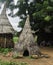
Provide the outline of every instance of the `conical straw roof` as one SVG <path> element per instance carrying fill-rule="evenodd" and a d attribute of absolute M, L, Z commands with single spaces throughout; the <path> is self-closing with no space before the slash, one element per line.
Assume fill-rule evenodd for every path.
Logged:
<path fill-rule="evenodd" d="M 5 1 L 3 10 L 0 16 L 0 33 L 14 33 L 14 30 L 9 21 L 6 14 L 6 3 Z"/>

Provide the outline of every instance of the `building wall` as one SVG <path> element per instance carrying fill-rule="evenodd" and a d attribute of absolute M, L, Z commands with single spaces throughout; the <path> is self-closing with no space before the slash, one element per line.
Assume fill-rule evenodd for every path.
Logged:
<path fill-rule="evenodd" d="M 11 34 L 0 34 L 0 47 L 9 48 L 13 48 L 14 46 L 13 39 L 13 35 Z"/>

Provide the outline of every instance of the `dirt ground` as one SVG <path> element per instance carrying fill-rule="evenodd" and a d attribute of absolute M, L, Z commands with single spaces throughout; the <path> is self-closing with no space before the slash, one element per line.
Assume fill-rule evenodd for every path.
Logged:
<path fill-rule="evenodd" d="M 5 60 L 3 61 L 8 61 L 21 62 L 25 62 L 29 64 L 27 65 L 53 65 L 53 48 L 40 48 L 42 53 L 47 54 L 51 57 L 49 58 L 45 58 L 33 59 L 27 58 L 25 57 L 21 59 L 14 59 L 10 57 L 4 57 L 1 55 L 0 54 L 0 59 Z"/>

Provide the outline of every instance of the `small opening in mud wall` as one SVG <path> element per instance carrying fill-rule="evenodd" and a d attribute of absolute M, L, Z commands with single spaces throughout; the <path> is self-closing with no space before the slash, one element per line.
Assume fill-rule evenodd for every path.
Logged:
<path fill-rule="evenodd" d="M 25 50 L 23 54 L 23 56 L 29 56 L 29 51 L 27 50 Z"/>

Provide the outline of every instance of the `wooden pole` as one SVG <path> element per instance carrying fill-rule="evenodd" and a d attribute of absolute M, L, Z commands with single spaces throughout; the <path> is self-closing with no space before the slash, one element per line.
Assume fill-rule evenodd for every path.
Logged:
<path fill-rule="evenodd" d="M 5 41 L 4 48 L 6 48 L 6 34 L 5 37 Z"/>

